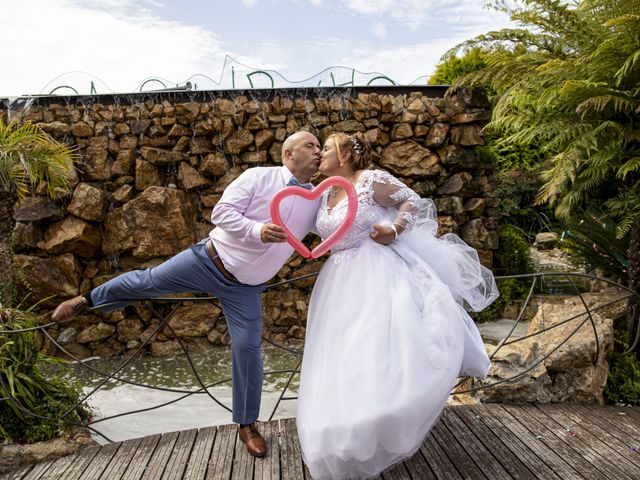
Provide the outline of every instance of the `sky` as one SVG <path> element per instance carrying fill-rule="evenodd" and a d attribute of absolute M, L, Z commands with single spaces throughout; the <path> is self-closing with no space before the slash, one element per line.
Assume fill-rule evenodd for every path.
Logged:
<path fill-rule="evenodd" d="M 486 0 L 87 0 L 0 0 L 0 98 L 31 94 L 47 94 L 56 89 L 56 94 L 90 93 L 92 85 L 96 93 L 129 92 L 183 86 L 188 81 L 199 90 L 226 88 L 306 86 L 341 84 L 352 81 L 362 85 L 378 76 L 375 84 L 424 84 L 445 52 L 459 43 L 482 33 L 512 26 L 506 14 L 482 7 Z"/>

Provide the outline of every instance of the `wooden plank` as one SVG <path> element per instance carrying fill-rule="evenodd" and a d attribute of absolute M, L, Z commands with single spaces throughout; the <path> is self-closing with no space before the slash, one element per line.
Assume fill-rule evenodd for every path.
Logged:
<path fill-rule="evenodd" d="M 120 479 L 137 453 L 138 449 L 142 443 L 144 438 L 140 436 L 140 438 L 124 441 L 100 477 L 103 480 L 109 480 Z"/>
<path fill-rule="evenodd" d="M 444 451 L 436 441 L 432 434 L 430 433 L 422 444 L 419 451 L 436 477 L 441 480 L 453 480 L 462 479 L 461 475 Z"/>
<path fill-rule="evenodd" d="M 23 480 L 37 480 L 41 478 L 46 472 L 48 470 L 53 466 L 54 460 L 42 462 L 34 465 L 32 469 L 24 476 L 23 475 Z"/>
<path fill-rule="evenodd" d="M 619 406 L 614 408 L 624 413 L 635 420 L 636 423 L 640 421 L 640 408 L 636 407 L 621 407 Z"/>
<path fill-rule="evenodd" d="M 499 413 L 494 413 L 486 406 L 471 407 L 472 414 L 478 419 L 482 421 L 503 443 L 506 447 L 522 460 L 522 461 L 537 478 L 560 480 L 560 478 L 546 462 L 533 452 L 529 446 L 533 440 L 538 443 L 537 438 L 532 440 L 530 436 L 526 431 L 521 439 L 522 429 L 516 429 L 516 433 L 496 417 Z"/>
<path fill-rule="evenodd" d="M 101 450 L 101 446 L 95 446 L 83 450 L 77 458 L 64 473 L 65 474 L 59 478 L 66 480 L 77 480 L 81 478 L 84 472 Z"/>
<path fill-rule="evenodd" d="M 445 426 L 442 421 L 438 421 L 433 428 L 431 432 L 434 438 L 445 452 L 448 457 L 455 465 L 462 476 L 466 478 L 483 479 L 487 478 L 479 467 L 475 463 L 456 439 Z"/>
<path fill-rule="evenodd" d="M 500 405 L 492 405 L 487 406 L 487 410 L 500 418 L 498 419 L 514 433 L 522 438 L 523 442 L 541 459 L 547 463 L 558 475 L 564 479 L 579 479 L 584 478 L 566 460 L 543 442 L 541 438 L 532 432 L 515 417 L 508 412 Z"/>
<path fill-rule="evenodd" d="M 253 478 L 254 468 L 254 461 L 255 457 L 250 454 L 241 439 L 239 435 L 236 435 L 235 453 L 233 463 L 231 478 L 233 480 L 244 480 Z M 263 430 L 261 423 L 260 425 L 260 430 Z"/>
<path fill-rule="evenodd" d="M 268 450 L 265 457 L 255 460 L 254 475 L 255 480 L 280 480 L 280 462 L 279 423 L 275 421 L 260 423 L 260 430 L 267 444 Z"/>
<path fill-rule="evenodd" d="M 122 480 L 139 480 L 143 476 L 151 458 L 162 437 L 159 433 L 148 437 L 144 437 L 140 446 L 139 446 L 135 456 L 126 469 L 122 478 Z"/>
<path fill-rule="evenodd" d="M 84 480 L 98 480 L 114 456 L 121 446 L 121 442 L 117 442 L 103 445 L 82 474 L 81 479 Z"/>
<path fill-rule="evenodd" d="M 33 468 L 33 465 L 25 465 L 27 466 L 20 467 L 10 472 L 0 475 L 0 480 L 22 480 L 25 475 Z"/>
<path fill-rule="evenodd" d="M 184 480 L 203 480 L 206 475 L 207 466 L 211 453 L 217 430 L 216 427 L 206 427 L 198 431 L 197 435 L 191 455 L 189 458 L 186 471 L 184 475 Z"/>
<path fill-rule="evenodd" d="M 179 436 L 179 432 L 172 432 L 170 433 L 163 434 L 154 451 L 141 478 L 147 480 L 159 480 L 162 476 L 165 470 L 173 449 Z"/>
<path fill-rule="evenodd" d="M 206 480 L 225 480 L 230 478 L 233 461 L 235 442 L 237 434 L 237 425 L 227 425 L 219 426 L 215 440 L 213 445 L 206 476 Z"/>
<path fill-rule="evenodd" d="M 600 427 L 606 429 L 629 447 L 638 449 L 640 446 L 640 422 L 635 422 L 625 414 L 622 414 L 612 407 L 595 407 L 587 405 L 577 405 L 576 412 L 583 416 L 587 416 Z"/>
<path fill-rule="evenodd" d="M 488 478 L 494 479 L 511 480 L 511 476 L 485 446 L 478 440 L 473 431 L 468 428 L 460 419 L 446 409 L 441 418 L 441 422 L 445 425 L 452 435 L 456 437 L 469 456 Z"/>
<path fill-rule="evenodd" d="M 524 479 L 528 480 L 537 478 L 517 456 L 503 444 L 500 438 L 492 431 L 477 417 L 473 415 L 470 409 L 466 406 L 449 408 L 452 415 L 457 415 L 475 434 L 478 438 L 486 447 L 493 454 L 512 477 L 516 479 Z"/>
<path fill-rule="evenodd" d="M 566 425 L 572 425 L 572 429 L 577 433 L 581 433 L 581 437 L 584 442 L 590 442 L 593 448 L 598 448 L 604 456 L 608 456 L 612 463 L 615 459 L 616 466 L 628 474 L 635 478 L 640 467 L 640 459 L 636 453 L 629 450 L 627 446 L 608 431 L 612 428 L 610 425 L 603 429 L 591 421 L 591 415 L 587 417 L 581 417 L 574 412 L 573 405 L 571 407 L 562 405 L 541 405 L 540 408 L 548 413 L 557 417 L 559 423 L 564 421 Z"/>
<path fill-rule="evenodd" d="M 280 420 L 281 456 L 281 480 L 298 480 L 303 479 L 303 471 L 301 454 L 295 419 L 288 419 Z"/>
<path fill-rule="evenodd" d="M 198 431 L 197 429 L 191 429 L 189 430 L 181 431 L 172 451 L 164 472 L 161 478 L 170 480 L 177 479 L 182 479 L 186 469 L 188 460 L 192 450 Z"/>
<path fill-rule="evenodd" d="M 569 431 L 558 424 L 552 419 L 543 414 L 533 406 L 525 406 L 505 405 L 504 408 L 522 423 L 535 435 L 539 437 L 548 446 L 565 459 L 586 478 L 604 480 L 608 478 L 615 480 L 621 479 L 632 480 L 591 449 Z"/>
<path fill-rule="evenodd" d="M 394 465 L 388 469 L 383 472 L 381 476 L 385 480 L 412 480 L 412 479 L 402 462 L 401 462 Z"/>
<path fill-rule="evenodd" d="M 629 452 L 628 447 L 620 442 L 614 437 L 607 432 L 594 425 L 587 419 L 574 415 L 572 409 L 557 405 L 547 404 L 549 405 L 538 405 L 537 407 L 566 428 L 569 428 L 579 436 L 583 442 L 613 463 L 621 470 L 633 478 L 640 478 L 640 461 L 633 452 Z M 634 465 L 634 461 L 639 463 Z"/>
<path fill-rule="evenodd" d="M 403 462 L 412 479 L 428 480 L 434 480 L 437 478 L 422 455 L 419 450 L 412 456 Z"/>
<path fill-rule="evenodd" d="M 66 470 L 80 458 L 83 450 L 81 450 L 75 454 L 62 457 L 56 459 L 51 467 L 39 478 L 42 480 L 50 480 L 63 479 L 65 478 L 64 474 Z"/>

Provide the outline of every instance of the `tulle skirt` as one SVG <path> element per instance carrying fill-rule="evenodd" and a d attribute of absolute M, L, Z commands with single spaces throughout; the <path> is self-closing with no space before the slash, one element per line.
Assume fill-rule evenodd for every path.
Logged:
<path fill-rule="evenodd" d="M 324 263 L 311 297 L 297 411 L 297 424 L 303 457 L 314 479 L 360 479 L 374 476 L 393 464 L 414 454 L 439 416 L 460 373 L 485 377 L 490 364 L 477 328 L 462 305 L 466 303 L 461 292 L 475 290 L 474 296 L 478 308 L 497 297 L 497 291 L 484 294 L 484 299 L 469 282 L 456 286 L 445 282 L 442 277 L 449 270 L 468 261 L 462 259 L 472 249 L 460 242 L 433 244 L 431 250 L 423 248 L 425 236 L 417 231 L 390 246 L 382 246 L 368 239 L 357 248 L 336 252 Z M 448 281 L 454 281 L 457 274 L 450 270 Z M 429 258 L 446 253 L 449 258 Z M 446 270 L 439 273 L 430 263 Z"/>

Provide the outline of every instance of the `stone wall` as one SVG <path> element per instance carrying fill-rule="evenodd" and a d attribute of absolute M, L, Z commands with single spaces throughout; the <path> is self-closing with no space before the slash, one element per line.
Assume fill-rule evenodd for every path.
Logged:
<path fill-rule="evenodd" d="M 171 93 L 66 98 L 46 97 L 0 101 L 0 116 L 13 120 L 37 122 L 56 139 L 74 146 L 79 160 L 71 177 L 72 188 L 52 202 L 38 192 L 17 205 L 14 244 L 20 299 L 30 292 L 29 302 L 53 296 L 40 305 L 49 309 L 60 301 L 96 286 L 122 271 L 153 266 L 208 234 L 210 213 L 225 187 L 245 169 L 258 165 L 280 165 L 281 145 L 287 135 L 302 128 L 315 132 L 322 140 L 335 131 L 363 131 L 374 147 L 376 166 L 392 172 L 422 196 L 433 196 L 439 210 L 440 233 L 455 231 L 478 250 L 485 265 L 492 266 L 492 253 L 497 247 L 496 219 L 499 205 L 492 190 L 492 165 L 480 165 L 473 148 L 484 143 L 480 130 L 490 115 L 488 100 L 479 92 L 465 90 L 445 97 L 443 88 L 355 88 Z M 51 331 L 74 353 L 83 358 L 91 355 L 110 356 L 136 348 L 158 320 L 139 304 L 108 315 L 88 315 L 74 321 L 62 331 Z M 265 334 L 273 338 L 303 337 L 309 291 L 313 278 L 264 294 Z M 193 345 L 223 344 L 229 341 L 220 309 L 212 304 L 184 305 L 172 321 L 176 333 Z M 318 271 L 322 261 L 306 261 L 295 254 L 275 279 L 282 280 Z M 179 348 L 170 331 L 164 331 L 151 344 L 152 353 L 168 353 Z"/>

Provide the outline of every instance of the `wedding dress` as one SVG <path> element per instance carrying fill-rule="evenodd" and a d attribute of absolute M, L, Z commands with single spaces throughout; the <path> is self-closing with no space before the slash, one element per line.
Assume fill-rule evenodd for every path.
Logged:
<path fill-rule="evenodd" d="M 297 410 L 297 425 L 303 457 L 314 480 L 370 478 L 391 465 L 414 454 L 437 419 L 459 375 L 486 376 L 490 363 L 477 328 L 465 309 L 481 310 L 498 297 L 492 273 L 479 263 L 476 251 L 452 233 L 436 239 L 437 224 L 433 202 L 420 197 L 392 175 L 379 170 L 369 170 L 362 173 L 357 183 L 358 210 L 354 225 L 335 247 L 321 270 L 311 296 Z M 324 239 L 342 223 L 347 209 L 346 198 L 332 209 L 327 208 L 327 191 L 318 212 L 316 228 Z M 389 247 L 376 243 L 369 236 L 375 223 L 403 225 L 406 229 Z"/>

